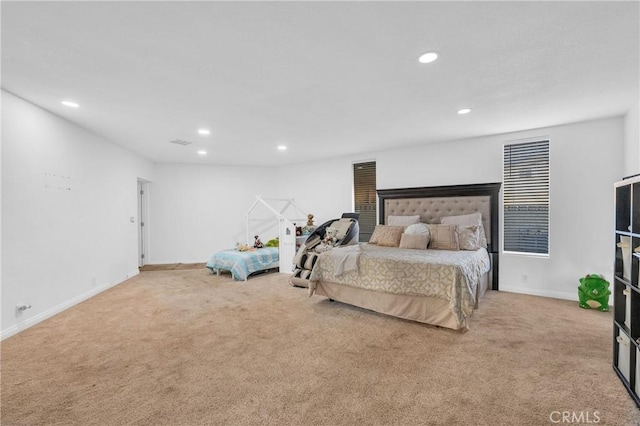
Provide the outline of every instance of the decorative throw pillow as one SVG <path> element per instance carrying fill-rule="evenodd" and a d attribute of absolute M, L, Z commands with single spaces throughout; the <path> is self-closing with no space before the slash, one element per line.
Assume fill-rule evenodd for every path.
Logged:
<path fill-rule="evenodd" d="M 377 244 L 383 246 L 398 247 L 401 239 L 402 234 L 404 230 L 404 226 L 377 225 L 369 241 L 370 244 Z"/>
<path fill-rule="evenodd" d="M 457 230 L 459 245 L 460 250 L 477 250 L 481 247 L 480 244 L 480 234 L 479 232 L 480 228 L 476 224 L 471 226 L 458 226 Z"/>
<path fill-rule="evenodd" d="M 429 247 L 430 249 L 449 250 L 459 250 L 459 245 L 457 233 L 457 225 L 429 225 L 430 231 L 430 242 Z"/>
<path fill-rule="evenodd" d="M 409 249 L 418 249 L 425 250 L 429 242 L 429 234 L 412 234 L 402 233 L 401 239 L 399 247 Z"/>
<path fill-rule="evenodd" d="M 420 219 L 419 215 L 404 216 L 400 215 L 390 215 L 387 219 L 387 225 L 392 226 L 403 226 L 405 227 L 414 224 L 419 223 Z"/>
<path fill-rule="evenodd" d="M 418 223 L 407 226 L 405 230 L 405 234 L 414 234 L 429 235 L 429 227 L 427 224 L 423 223 Z"/>
<path fill-rule="evenodd" d="M 483 225 L 482 224 L 482 216 L 480 212 L 470 214 L 445 217 L 441 217 L 441 224 L 456 225 L 468 226 L 473 225 L 479 226 L 479 238 L 480 246 L 486 248 L 487 246 L 487 241 Z"/>
<path fill-rule="evenodd" d="M 379 235 L 381 234 L 382 230 L 383 229 L 378 230 L 378 228 L 386 225 L 376 225 L 372 234 L 368 242 L 370 244 L 376 244 L 378 243 Z"/>

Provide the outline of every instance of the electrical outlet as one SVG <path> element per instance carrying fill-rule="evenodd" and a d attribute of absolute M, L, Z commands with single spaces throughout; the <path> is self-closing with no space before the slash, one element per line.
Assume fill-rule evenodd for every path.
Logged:
<path fill-rule="evenodd" d="M 522 282 L 524 283 L 528 283 L 529 281 L 529 275 L 527 274 L 522 274 Z"/>
<path fill-rule="evenodd" d="M 17 317 L 21 316 L 24 311 L 31 308 L 31 305 L 27 304 L 17 304 L 15 308 L 15 316 Z"/>

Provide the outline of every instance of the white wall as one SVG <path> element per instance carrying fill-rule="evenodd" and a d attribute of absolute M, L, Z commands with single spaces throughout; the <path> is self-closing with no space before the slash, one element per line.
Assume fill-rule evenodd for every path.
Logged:
<path fill-rule="evenodd" d="M 604 274 L 609 281 L 613 283 L 613 184 L 623 177 L 623 118 L 613 118 L 550 128 L 547 133 L 551 137 L 550 154 L 551 169 L 550 242 L 550 258 L 536 258 L 503 254 L 501 258 L 501 289 L 511 291 L 577 300 L 578 278 L 589 273 Z M 535 135 L 537 131 L 520 133 L 525 137 Z"/>
<path fill-rule="evenodd" d="M 129 218 L 137 216 L 137 177 L 152 179 L 152 164 L 138 156 L 7 92 L 2 91 L 2 304 L 1 331 L 4 338 L 120 282 L 137 273 L 137 222 L 132 224 Z M 31 308 L 16 317 L 15 306 L 20 303 L 31 304 Z"/>
<path fill-rule="evenodd" d="M 316 217 L 316 225 L 352 210 L 352 162 L 377 160 L 377 188 L 390 188 L 496 182 L 502 181 L 502 146 L 506 141 L 546 135 L 551 139 L 551 230 L 549 259 L 501 254 L 500 281 L 501 290 L 575 299 L 578 278 L 588 273 L 604 273 L 610 280 L 612 272 L 613 183 L 625 175 L 639 172 L 640 157 L 638 142 L 638 106 L 626 116 L 514 133 L 398 149 L 282 167 L 241 167 L 198 165 L 154 164 L 132 153 L 15 96 L 2 91 L 3 144 L 1 162 L 2 277 L 1 330 L 3 338 L 56 313 L 137 273 L 137 219 L 132 224 L 129 217 L 137 217 L 137 178 L 149 180 L 148 263 L 203 262 L 213 253 L 233 246 L 245 237 L 245 215 L 255 196 L 293 198 Z M 15 305 L 23 302 L 33 306 L 16 318 Z M 258 231 L 264 241 L 276 235 L 276 229 Z M 627 164 L 622 154 L 636 158 Z"/>
<path fill-rule="evenodd" d="M 149 220 L 150 248 L 148 254 L 148 263 L 206 262 L 213 253 L 225 249 L 233 248 L 237 242 L 246 242 L 246 213 L 258 194 L 268 199 L 277 196 L 276 180 L 276 169 L 271 167 L 247 167 L 171 164 L 156 164 L 154 171 L 154 180 L 149 186 Z M 260 229 L 256 230 L 264 242 L 277 236 L 277 229 L 270 225 L 268 230 Z M 257 210 L 254 217 L 260 218 L 274 217 L 263 210 Z"/>
<path fill-rule="evenodd" d="M 343 212 L 353 212 L 353 192 L 352 159 L 343 157 L 329 160 L 281 167 L 277 171 L 277 179 L 280 196 L 287 197 L 295 197 L 296 201 L 310 213 L 314 214 L 314 225 L 319 225 L 331 219 L 339 218 Z"/>
<path fill-rule="evenodd" d="M 624 144 L 624 176 L 630 176 L 640 173 L 640 102 L 625 115 Z"/>
<path fill-rule="evenodd" d="M 571 299 L 577 299 L 578 278 L 588 273 L 600 273 L 612 278 L 613 250 L 612 224 L 613 218 L 613 184 L 623 176 L 623 118 L 614 118 L 493 136 L 377 152 L 352 158 L 347 157 L 307 164 L 282 167 L 278 172 L 280 190 L 284 193 L 291 193 L 303 201 L 311 212 L 328 219 L 352 209 L 352 163 L 375 158 L 377 171 L 377 187 L 381 189 L 493 182 L 502 182 L 502 147 L 505 142 L 538 136 L 549 137 L 551 146 L 551 168 L 550 257 L 545 259 L 523 256 L 501 254 L 500 263 L 500 288 L 504 290 Z"/>

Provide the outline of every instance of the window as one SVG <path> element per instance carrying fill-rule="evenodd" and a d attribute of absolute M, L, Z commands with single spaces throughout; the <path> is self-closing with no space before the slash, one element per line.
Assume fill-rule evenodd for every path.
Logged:
<path fill-rule="evenodd" d="M 508 144 L 504 146 L 503 194 L 504 214 L 503 247 L 505 252 L 544 254 L 549 254 L 549 140 L 540 140 L 531 142 Z"/>
<path fill-rule="evenodd" d="M 353 164 L 354 196 L 354 211 L 360 214 L 359 219 L 359 242 L 368 242 L 376 225 L 376 208 L 377 204 L 376 183 L 376 161 L 371 162 L 357 163 Z"/>

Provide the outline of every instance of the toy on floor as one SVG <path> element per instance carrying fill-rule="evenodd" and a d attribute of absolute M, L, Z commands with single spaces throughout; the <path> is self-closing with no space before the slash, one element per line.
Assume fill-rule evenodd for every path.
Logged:
<path fill-rule="evenodd" d="M 254 239 L 255 237 L 254 248 L 263 248 L 264 246 L 264 245 L 261 241 L 258 235 L 256 235 L 255 234 Z"/>
<path fill-rule="evenodd" d="M 579 301 L 580 307 L 587 309 L 595 308 L 603 312 L 609 311 L 608 303 L 609 297 L 611 293 L 609 289 L 609 282 L 605 280 L 603 276 L 595 274 L 588 274 L 583 278 L 579 278 L 580 284 L 578 288 Z"/>

